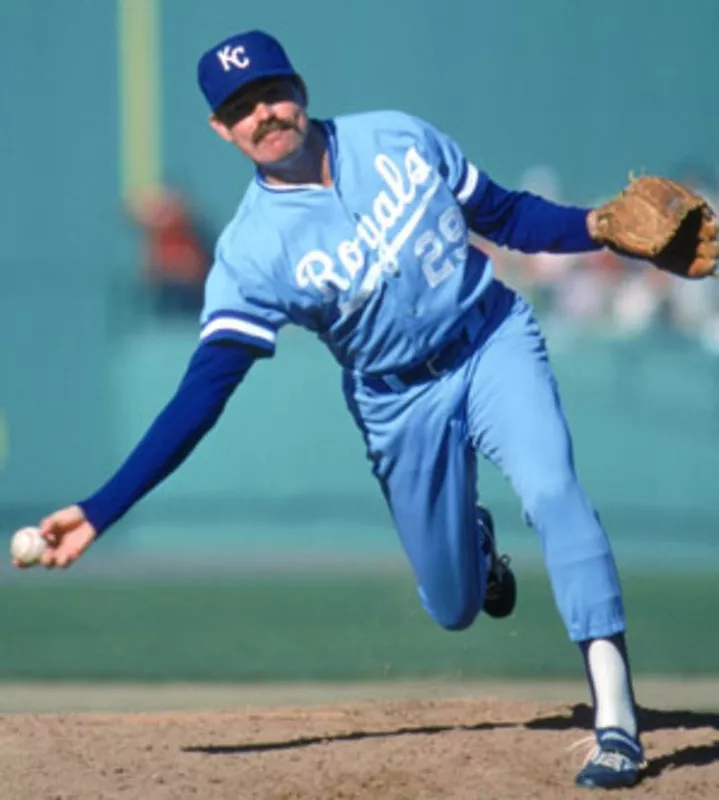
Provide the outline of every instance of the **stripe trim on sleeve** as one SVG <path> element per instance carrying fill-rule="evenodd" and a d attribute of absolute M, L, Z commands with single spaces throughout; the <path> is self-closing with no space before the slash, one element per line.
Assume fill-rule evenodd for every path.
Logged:
<path fill-rule="evenodd" d="M 232 309 L 227 308 L 225 309 L 219 309 L 211 313 L 204 322 L 203 325 L 209 324 L 213 320 L 219 318 L 234 318 L 253 323 L 264 329 L 277 331 L 278 327 L 269 320 L 263 317 L 244 312 L 237 311 Z"/>
<path fill-rule="evenodd" d="M 457 199 L 460 204 L 466 203 L 473 194 L 476 189 L 479 182 L 480 172 L 474 164 L 467 162 L 467 166 L 466 171 L 455 192 Z"/>
<path fill-rule="evenodd" d="M 236 332 L 268 343 L 274 347 L 276 340 L 276 332 L 254 323 L 234 317 L 223 317 L 215 317 L 203 327 L 199 338 L 203 340 L 220 331 Z"/>
<path fill-rule="evenodd" d="M 201 340 L 200 347 L 218 341 L 232 341 L 252 348 L 254 357 L 266 356 L 270 356 L 274 355 L 276 349 L 274 344 L 271 344 L 265 340 L 252 337 L 247 334 L 225 329 L 220 329 Z"/>

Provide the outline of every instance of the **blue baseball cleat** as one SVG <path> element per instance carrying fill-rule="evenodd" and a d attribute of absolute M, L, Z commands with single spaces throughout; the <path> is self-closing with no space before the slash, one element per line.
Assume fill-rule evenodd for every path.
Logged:
<path fill-rule="evenodd" d="M 489 511 L 484 506 L 478 506 L 477 511 L 479 523 L 482 527 L 485 535 L 483 549 L 489 560 L 483 612 L 496 619 L 508 617 L 515 609 L 517 593 L 516 580 L 514 574 L 509 566 L 510 558 L 506 555 L 498 555 L 496 548 L 496 542 L 493 519 Z"/>
<path fill-rule="evenodd" d="M 575 778 L 575 786 L 593 789 L 611 789 L 632 787 L 639 781 L 641 769 L 644 763 L 643 749 L 639 741 L 618 728 L 605 728 L 596 730 L 597 744 L 583 767 Z"/>

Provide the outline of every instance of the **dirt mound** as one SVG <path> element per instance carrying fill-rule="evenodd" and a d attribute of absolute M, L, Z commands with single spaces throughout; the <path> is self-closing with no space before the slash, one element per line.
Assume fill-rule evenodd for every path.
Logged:
<path fill-rule="evenodd" d="M 591 743 L 574 746 L 590 734 L 589 713 L 585 706 L 500 700 L 455 699 L 341 703 L 333 706 L 252 708 L 238 711 L 104 714 L 10 714 L 0 717 L 2 800 L 102 800 L 127 799 L 278 800 L 366 798 L 388 800 L 420 800 L 424 798 L 465 798 L 473 800 L 518 800 L 587 797 L 587 792 L 573 789 L 572 779 Z M 631 790 L 631 797 L 719 799 L 719 714 L 709 712 L 641 711 L 648 765 L 642 784 Z"/>

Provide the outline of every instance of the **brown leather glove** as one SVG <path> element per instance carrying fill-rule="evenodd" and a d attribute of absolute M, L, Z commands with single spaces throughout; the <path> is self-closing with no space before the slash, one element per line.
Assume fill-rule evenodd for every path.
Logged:
<path fill-rule="evenodd" d="M 706 200 L 681 184 L 659 176 L 643 176 L 633 179 L 619 195 L 595 210 L 589 231 L 595 239 L 621 255 L 648 260 L 660 269 L 685 278 L 700 279 L 716 273 L 719 256 L 719 243 L 717 218 Z"/>

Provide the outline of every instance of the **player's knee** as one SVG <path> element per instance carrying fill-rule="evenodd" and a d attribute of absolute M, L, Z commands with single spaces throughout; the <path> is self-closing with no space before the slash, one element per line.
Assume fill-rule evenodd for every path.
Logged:
<path fill-rule="evenodd" d="M 595 529 L 597 521 L 597 514 L 573 473 L 544 482 L 528 497 L 523 499 L 524 510 L 529 523 L 539 530 L 546 532 L 553 530 L 570 530 L 578 532 L 584 530 L 589 526 Z"/>
<path fill-rule="evenodd" d="M 440 623 L 445 630 L 453 632 L 457 632 L 465 630 L 471 626 L 476 618 L 477 614 L 476 610 L 471 613 L 444 621 Z"/>
<path fill-rule="evenodd" d="M 461 631 L 470 627 L 477 617 L 479 610 L 479 603 L 474 601 L 466 601 L 454 604 L 443 603 L 440 605 L 431 605 L 425 602 L 425 609 L 432 619 L 444 629 L 450 631 Z"/>
<path fill-rule="evenodd" d="M 525 511 L 531 519 L 541 516 L 547 511 L 565 506 L 580 490 L 575 476 L 571 471 L 557 470 L 537 477 L 522 493 L 522 501 Z"/>

